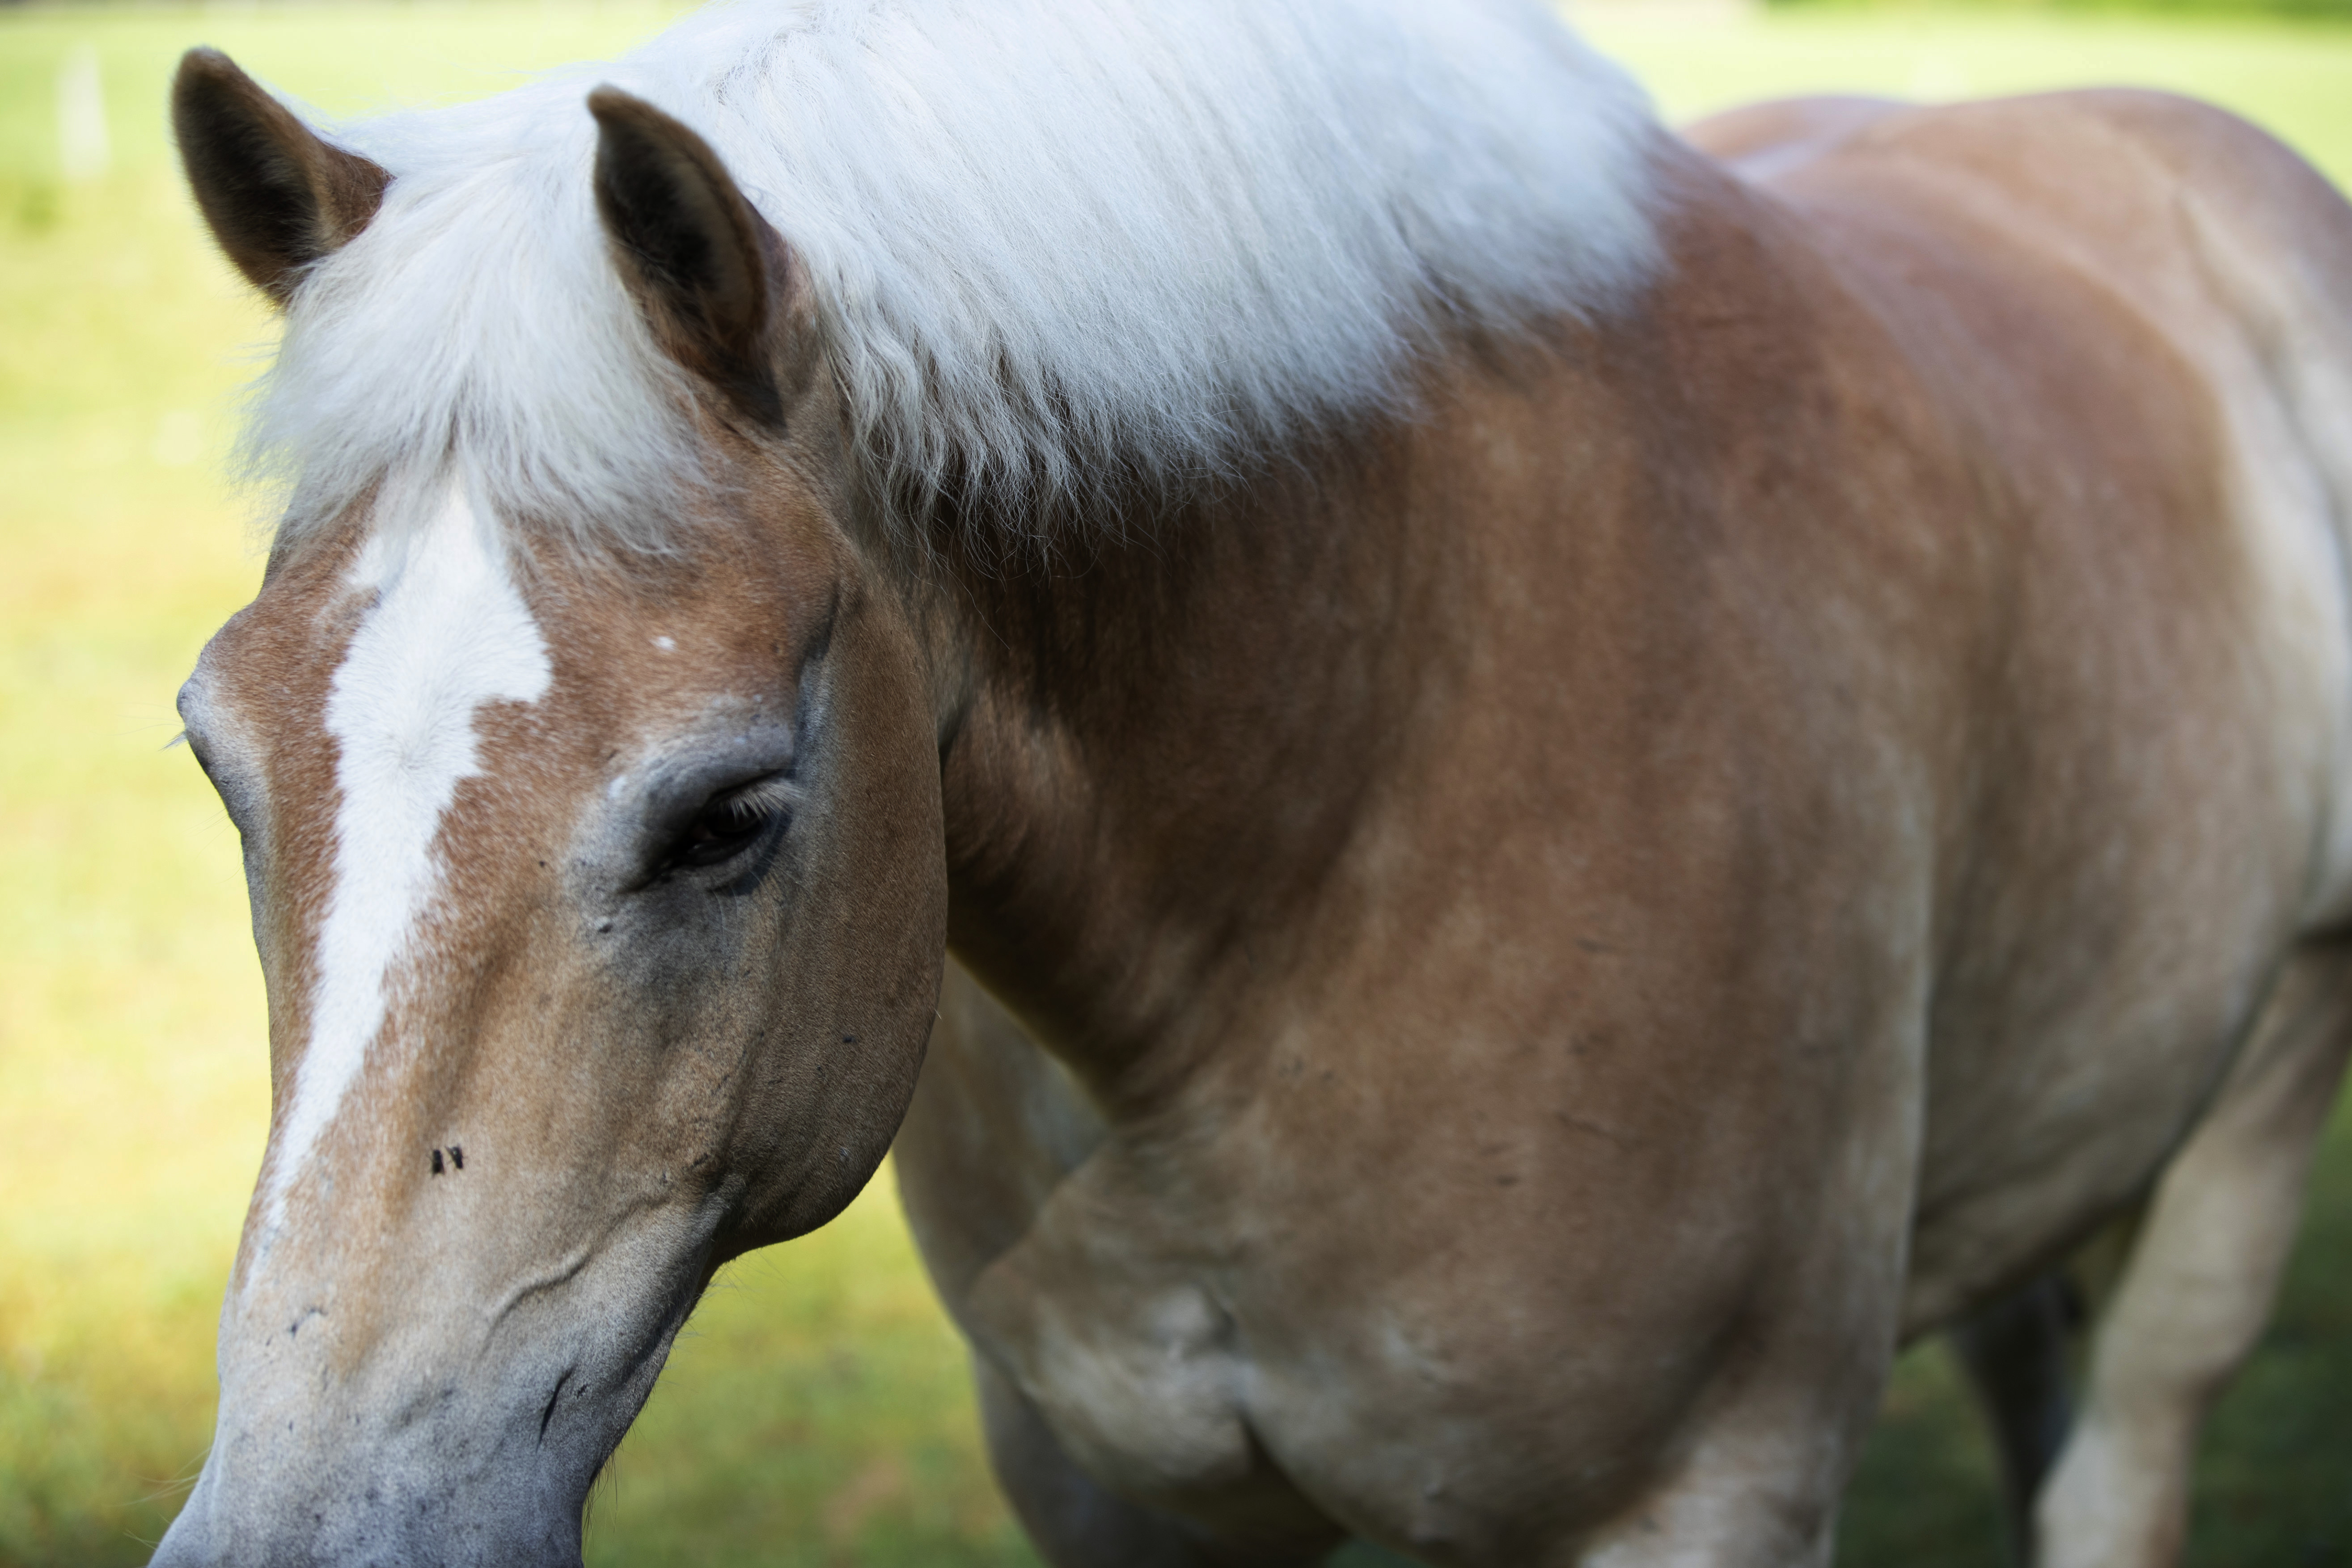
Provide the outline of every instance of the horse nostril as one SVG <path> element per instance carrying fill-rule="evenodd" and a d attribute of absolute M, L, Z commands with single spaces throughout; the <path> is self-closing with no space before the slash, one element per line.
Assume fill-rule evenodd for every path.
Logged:
<path fill-rule="evenodd" d="M 576 1365 L 568 1369 L 559 1377 L 543 1407 L 539 1428 L 540 1441 L 543 1443 L 562 1389 L 576 1369 Z"/>

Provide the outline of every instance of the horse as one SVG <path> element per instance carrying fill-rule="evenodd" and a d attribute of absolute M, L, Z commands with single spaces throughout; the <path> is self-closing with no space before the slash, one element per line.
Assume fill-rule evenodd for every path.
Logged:
<path fill-rule="evenodd" d="M 1946 106 L 1811 99 L 1666 130 L 1625 75 L 1520 0 L 750 0 L 689 17 L 630 58 L 473 103 L 318 130 L 216 52 L 184 57 L 171 110 L 193 196 L 227 258 L 284 311 L 246 450 L 284 501 L 259 594 L 208 643 L 179 700 L 189 742 L 239 831 L 268 1005 L 273 1115 L 221 1317 L 217 1436 L 156 1564 L 578 1563 L 583 1501 L 715 1269 L 834 1216 L 894 1149 L 910 1226 L 971 1355 L 992 1466 L 1038 1551 L 1054 1564 L 1306 1564 L 1353 1538 L 1434 1564 L 1819 1564 L 1897 1347 L 1949 1330 L 1986 1392 L 2040 1568 L 2172 1561 L 2200 1416 L 2259 1334 L 2352 1032 L 2352 209 L 2288 150 L 2218 110 L 2127 89 Z M 2127 1236 L 2077 1394 L 2065 1388 L 2054 1271 L 2104 1235 Z"/>

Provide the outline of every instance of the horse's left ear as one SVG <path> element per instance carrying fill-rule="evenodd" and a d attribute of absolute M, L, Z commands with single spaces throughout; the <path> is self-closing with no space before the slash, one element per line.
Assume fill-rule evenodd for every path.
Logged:
<path fill-rule="evenodd" d="M 357 237 L 377 212 L 391 175 L 367 158 L 326 142 L 218 50 L 199 47 L 184 54 L 173 81 L 171 101 L 173 126 L 193 194 L 218 244 L 247 278 L 283 307 L 307 268 Z"/>
<path fill-rule="evenodd" d="M 594 174 L 595 198 L 622 273 L 663 344 L 675 358 L 723 390 L 745 413 L 769 425 L 782 421 L 782 402 L 769 332 L 775 289 L 784 268 L 782 242 L 752 208 L 711 148 L 697 132 L 641 99 L 607 85 L 590 93 L 587 102 L 600 131 Z"/>

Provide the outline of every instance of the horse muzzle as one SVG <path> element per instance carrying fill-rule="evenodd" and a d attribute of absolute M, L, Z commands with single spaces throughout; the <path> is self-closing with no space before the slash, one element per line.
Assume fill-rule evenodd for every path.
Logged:
<path fill-rule="evenodd" d="M 619 1228 L 604 1244 L 524 1272 L 502 1289 L 465 1289 L 483 1277 L 473 1268 L 421 1269 L 399 1294 L 298 1268 L 265 1270 L 233 1289 L 222 1327 L 221 1411 L 212 1450 L 190 1498 L 152 1562 L 163 1568 L 577 1568 L 583 1503 L 595 1477 L 642 1405 L 707 1276 L 708 1216 L 671 1211 Z"/>

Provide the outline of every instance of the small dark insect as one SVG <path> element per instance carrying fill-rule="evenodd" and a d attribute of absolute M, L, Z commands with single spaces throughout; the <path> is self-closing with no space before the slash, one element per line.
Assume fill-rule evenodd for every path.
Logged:
<path fill-rule="evenodd" d="M 431 1174 L 438 1175 L 444 1173 L 444 1163 L 442 1152 L 437 1147 L 432 1152 L 431 1162 Z"/>
<path fill-rule="evenodd" d="M 465 1163 L 461 1147 L 452 1143 L 448 1150 L 451 1163 L 455 1169 L 462 1171 Z"/>

